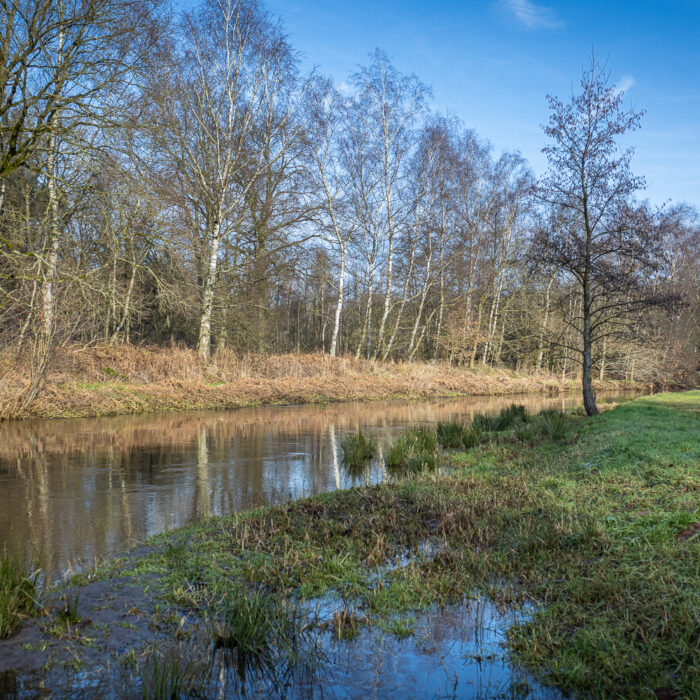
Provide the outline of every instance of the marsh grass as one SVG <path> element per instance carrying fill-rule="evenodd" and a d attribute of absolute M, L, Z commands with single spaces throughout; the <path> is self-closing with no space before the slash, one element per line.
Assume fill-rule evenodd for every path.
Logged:
<path fill-rule="evenodd" d="M 78 613 L 79 593 L 77 593 L 72 595 L 64 594 L 61 597 L 62 606 L 56 616 L 56 622 L 67 625 L 74 625 L 79 623 L 81 619 Z"/>
<path fill-rule="evenodd" d="M 496 415 L 492 415 L 481 413 L 475 414 L 472 421 L 472 427 L 476 432 L 483 433 L 498 432 L 507 430 L 521 423 L 526 423 L 530 420 L 530 416 L 524 406 L 514 404 L 503 409 Z"/>
<path fill-rule="evenodd" d="M 558 441 L 564 440 L 568 435 L 570 424 L 570 420 L 563 412 L 550 409 L 540 412 L 537 416 L 537 426 L 543 436 L 551 440 Z"/>
<path fill-rule="evenodd" d="M 213 610 L 208 615 L 214 648 L 224 650 L 229 664 L 235 668 L 240 678 L 245 678 L 252 670 L 275 674 L 281 664 L 289 668 L 303 655 L 308 644 L 311 627 L 305 613 L 299 610 L 295 601 L 258 590 L 251 591 L 234 589 L 227 591 L 217 602 Z"/>
<path fill-rule="evenodd" d="M 463 424 L 453 420 L 448 422 L 439 422 L 436 427 L 436 431 L 437 439 L 441 447 L 445 449 L 470 449 L 481 443 L 481 433 L 472 427 L 468 427 Z"/>
<path fill-rule="evenodd" d="M 17 559 L 3 551 L 0 555 L 0 639 L 8 638 L 17 630 L 23 618 L 30 616 L 35 610 L 37 592 L 36 583 L 38 571 L 28 576 L 23 567 Z"/>
<path fill-rule="evenodd" d="M 169 650 L 163 653 L 154 648 L 147 660 L 142 664 L 140 677 L 142 697 L 146 700 L 173 700 L 186 697 L 202 697 L 194 691 L 200 691 L 205 682 L 208 669 L 204 669 L 191 658 L 179 651 Z"/>
<path fill-rule="evenodd" d="M 366 466 L 376 454 L 376 443 L 370 438 L 368 438 L 361 430 L 356 434 L 348 435 L 343 437 L 340 442 L 342 457 L 342 464 L 349 475 L 353 477 L 358 477 L 362 475 Z"/>
<path fill-rule="evenodd" d="M 331 623 L 335 637 L 340 640 L 342 639 L 346 640 L 356 638 L 359 634 L 361 628 L 367 621 L 365 616 L 359 615 L 347 605 L 334 611 Z"/>
<path fill-rule="evenodd" d="M 418 474 L 426 471 L 431 472 L 436 471 L 439 466 L 439 460 L 437 452 L 438 439 L 435 431 L 425 426 L 408 429 L 393 442 L 386 457 L 386 466 L 390 474 L 395 475 Z"/>
<path fill-rule="evenodd" d="M 453 420 L 448 422 L 438 422 L 436 428 L 437 439 L 442 448 L 449 449 L 454 449 L 462 447 L 465 428 L 461 423 Z"/>

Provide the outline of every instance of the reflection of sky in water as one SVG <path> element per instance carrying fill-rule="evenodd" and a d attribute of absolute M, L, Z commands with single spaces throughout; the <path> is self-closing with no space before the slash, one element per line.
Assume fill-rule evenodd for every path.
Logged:
<path fill-rule="evenodd" d="M 516 698 L 522 700 L 560 700 L 564 697 L 557 690 L 540 686 L 509 660 L 505 645 L 507 628 L 525 619 L 528 611 L 499 608 L 488 600 L 474 599 L 463 604 L 431 609 L 416 616 L 415 635 L 404 639 L 364 627 L 354 640 L 337 640 L 333 631 L 327 631 L 321 638 L 322 663 L 317 671 L 306 682 L 298 680 L 285 689 L 285 698 Z M 263 698 L 276 695 L 262 678 L 253 676 L 246 679 L 246 697 Z M 234 672 L 222 675 L 225 685 L 218 687 L 221 697 L 237 697 L 241 689 Z M 339 601 L 322 601 L 320 612 L 330 618 Z"/>
<path fill-rule="evenodd" d="M 516 401 L 535 411 L 545 407 L 563 407 L 578 404 L 577 397 L 553 398 L 526 396 L 522 397 L 475 397 L 425 402 L 380 402 L 153 415 L 55 421 L 24 421 L 0 425 L 0 545 L 40 560 L 49 579 L 55 579 L 70 569 L 116 553 L 138 539 L 178 527 L 199 518 L 226 514 L 255 505 L 276 503 L 335 489 L 382 480 L 380 459 L 363 478 L 354 481 L 343 473 L 339 460 L 340 438 L 361 428 L 376 439 L 381 452 L 404 426 L 453 418 L 468 420 L 475 411 L 496 411 Z"/>

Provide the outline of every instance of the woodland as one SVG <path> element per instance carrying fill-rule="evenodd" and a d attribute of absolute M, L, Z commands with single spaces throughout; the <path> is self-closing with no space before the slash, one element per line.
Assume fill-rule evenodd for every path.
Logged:
<path fill-rule="evenodd" d="M 486 138 L 458 120 L 430 110 L 431 89 L 414 74 L 399 71 L 379 48 L 340 86 L 317 71 L 305 74 L 281 24 L 254 0 L 207 0 L 182 12 L 163 0 L 15 0 L 4 4 L 0 34 L 0 352 L 4 369 L 23 362 L 30 376 L 23 400 L 35 400 L 61 348 L 132 344 L 194 348 L 204 366 L 219 352 L 250 354 L 313 352 L 383 361 L 418 361 L 550 372 L 566 378 L 583 377 L 587 413 L 597 412 L 590 381 L 610 378 L 672 385 L 696 383 L 699 333 L 698 216 L 692 205 L 672 202 L 656 207 L 644 199 L 644 178 L 634 173 L 630 134 L 643 125 L 643 112 L 630 110 L 603 63 L 592 55 L 569 97 L 549 97 L 549 120 L 541 135 L 549 170 L 537 179 L 520 152 L 495 153 Z"/>

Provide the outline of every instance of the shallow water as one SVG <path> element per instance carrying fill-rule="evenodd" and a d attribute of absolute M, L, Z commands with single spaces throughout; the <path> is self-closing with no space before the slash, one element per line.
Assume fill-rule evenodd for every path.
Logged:
<path fill-rule="evenodd" d="M 262 698 L 282 695 L 290 700 L 305 698 L 465 698 L 478 699 L 495 698 L 529 700 L 562 700 L 565 696 L 555 688 L 543 686 L 512 661 L 507 650 L 507 629 L 524 621 L 534 610 L 531 606 L 517 609 L 499 606 L 484 598 L 476 598 L 459 604 L 432 608 L 415 616 L 414 634 L 404 638 L 363 626 L 355 639 L 339 641 L 331 631 L 317 639 L 322 659 L 311 673 L 288 677 L 286 683 L 271 684 L 269 675 L 250 675 L 243 686 L 235 669 L 213 666 L 211 696 Z"/>
<path fill-rule="evenodd" d="M 362 429 L 376 438 L 381 450 L 406 426 L 455 418 L 467 421 L 476 411 L 494 412 L 517 401 L 533 412 L 548 407 L 566 408 L 580 404 L 578 394 L 555 398 L 532 396 L 472 397 L 446 400 L 357 403 L 124 416 L 109 418 L 14 422 L 0 425 L 0 546 L 40 564 L 48 582 L 123 550 L 136 540 L 181 526 L 195 519 L 222 515 L 257 505 L 274 503 L 353 485 L 353 480 L 343 473 L 339 461 L 339 439 L 344 435 Z M 374 465 L 360 481 L 373 484 L 384 478 L 380 465 Z"/>
<path fill-rule="evenodd" d="M 507 647 L 507 629 L 524 621 L 535 610 L 530 606 L 518 609 L 499 606 L 483 597 L 456 604 L 432 608 L 415 616 L 412 636 L 402 638 L 364 626 L 355 639 L 339 641 L 332 630 L 313 632 L 312 652 L 308 644 L 293 667 L 286 666 L 283 653 L 278 667 L 258 670 L 249 667 L 243 675 L 240 668 L 212 649 L 211 644 L 194 627 L 195 636 L 190 641 L 174 644 L 166 639 L 159 640 L 162 668 L 179 669 L 177 675 L 183 684 L 197 689 L 196 697 L 229 698 L 343 699 L 360 698 L 442 698 L 545 700 L 563 700 L 567 697 L 555 688 L 542 685 L 511 660 Z M 154 675 L 149 665 L 133 674 L 118 654 L 111 658 L 96 647 L 93 661 L 76 671 L 68 664 L 57 662 L 45 673 L 16 670 L 0 672 L 0 693 L 3 697 L 30 698 L 45 694 L 71 698 L 98 697 L 108 699 L 144 697 L 147 686 L 152 689 Z"/>

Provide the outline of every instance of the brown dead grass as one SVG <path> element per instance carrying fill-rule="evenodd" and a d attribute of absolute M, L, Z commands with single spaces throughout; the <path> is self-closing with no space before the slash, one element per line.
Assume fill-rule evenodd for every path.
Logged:
<path fill-rule="evenodd" d="M 29 384 L 29 359 L 0 355 L 0 419 L 103 416 L 166 410 L 228 408 L 247 406 L 312 403 L 395 398 L 422 398 L 456 395 L 500 395 L 541 392 L 554 393 L 579 389 L 579 382 L 544 373 L 520 373 L 483 367 L 470 369 L 426 362 L 383 362 L 346 357 L 332 358 L 326 354 L 238 355 L 230 351 L 216 353 L 208 365 L 202 366 L 195 351 L 187 347 L 121 346 L 67 347 L 56 352 L 44 387 L 38 398 L 28 406 L 22 407 L 22 396 Z M 598 389 L 620 389 L 620 382 L 604 382 Z"/>

